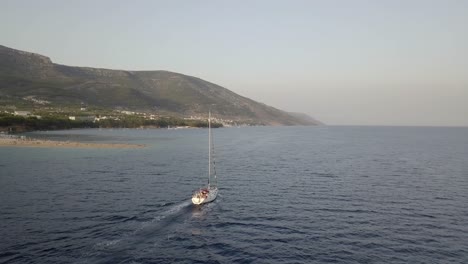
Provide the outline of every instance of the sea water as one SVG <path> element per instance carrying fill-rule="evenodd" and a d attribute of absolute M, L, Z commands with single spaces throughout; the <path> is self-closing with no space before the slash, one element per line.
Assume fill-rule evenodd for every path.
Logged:
<path fill-rule="evenodd" d="M 219 196 L 214 202 L 201 206 L 191 205 L 190 198 L 193 191 L 206 184 L 208 167 L 208 138 L 206 129 L 187 129 L 175 130 L 155 129 L 77 130 L 33 133 L 26 135 L 51 139 L 91 142 L 147 144 L 145 149 L 114 149 L 1 147 L 0 155 L 0 263 L 338 263 L 468 263 L 468 128 L 394 127 L 345 127 L 319 126 L 315 127 L 255 127 L 214 129 L 216 167 L 219 184 Z"/>

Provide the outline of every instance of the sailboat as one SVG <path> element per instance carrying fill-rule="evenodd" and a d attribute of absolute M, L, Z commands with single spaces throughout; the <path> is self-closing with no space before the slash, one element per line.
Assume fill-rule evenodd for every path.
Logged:
<path fill-rule="evenodd" d="M 211 111 L 209 111 L 208 126 L 208 139 L 209 137 L 208 143 L 209 147 L 208 170 L 208 182 L 207 186 L 199 189 L 193 193 L 192 198 L 192 203 L 196 205 L 205 204 L 203 203 L 208 203 L 216 199 L 218 192 L 217 178 L 214 158 L 212 156 L 212 152 L 214 152 L 213 145 L 212 135 L 211 130 Z M 213 170 L 213 175 L 211 174 Z M 214 180 L 212 183 L 212 179 Z"/>

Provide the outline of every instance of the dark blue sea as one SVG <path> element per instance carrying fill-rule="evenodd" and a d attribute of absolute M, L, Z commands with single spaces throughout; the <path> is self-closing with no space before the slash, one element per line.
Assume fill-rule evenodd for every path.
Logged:
<path fill-rule="evenodd" d="M 258 127 L 213 129 L 220 193 L 213 203 L 197 207 L 189 202 L 192 192 L 206 183 L 208 167 L 208 138 L 206 129 L 167 130 L 163 129 L 134 130 L 130 129 L 104 130 L 93 129 L 32 133 L 27 136 L 88 142 L 109 142 L 147 144 L 145 149 L 89 149 L 0 147 L 0 263 L 468 263 L 468 128 L 394 127 L 345 127 L 320 126 L 316 127 Z"/>

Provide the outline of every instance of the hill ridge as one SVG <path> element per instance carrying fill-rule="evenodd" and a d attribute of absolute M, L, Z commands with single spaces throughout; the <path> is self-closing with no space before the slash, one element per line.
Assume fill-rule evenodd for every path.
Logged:
<path fill-rule="evenodd" d="M 124 70 L 62 65 L 54 63 L 49 57 L 35 53 L 13 49 L 0 45 L 0 99 L 19 100 L 27 96 L 49 101 L 54 105 L 61 105 L 66 104 L 77 105 L 82 104 L 113 109 L 117 108 L 133 110 L 159 112 L 181 116 L 204 115 L 211 106 L 215 114 L 222 118 L 254 124 L 271 125 L 318 125 L 312 118 L 304 118 L 299 115 L 293 115 L 286 112 L 237 94 L 224 87 L 197 77 L 164 70 L 147 71 Z"/>

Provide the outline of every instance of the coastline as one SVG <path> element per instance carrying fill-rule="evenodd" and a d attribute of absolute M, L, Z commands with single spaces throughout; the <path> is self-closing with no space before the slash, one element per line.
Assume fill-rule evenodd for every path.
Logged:
<path fill-rule="evenodd" d="M 146 148 L 146 145 L 138 144 L 108 143 L 86 143 L 82 142 L 60 141 L 46 140 L 38 139 L 34 139 L 22 137 L 0 137 L 0 147 L 33 147 L 56 148 L 91 148 L 114 149 L 142 148 Z"/>

